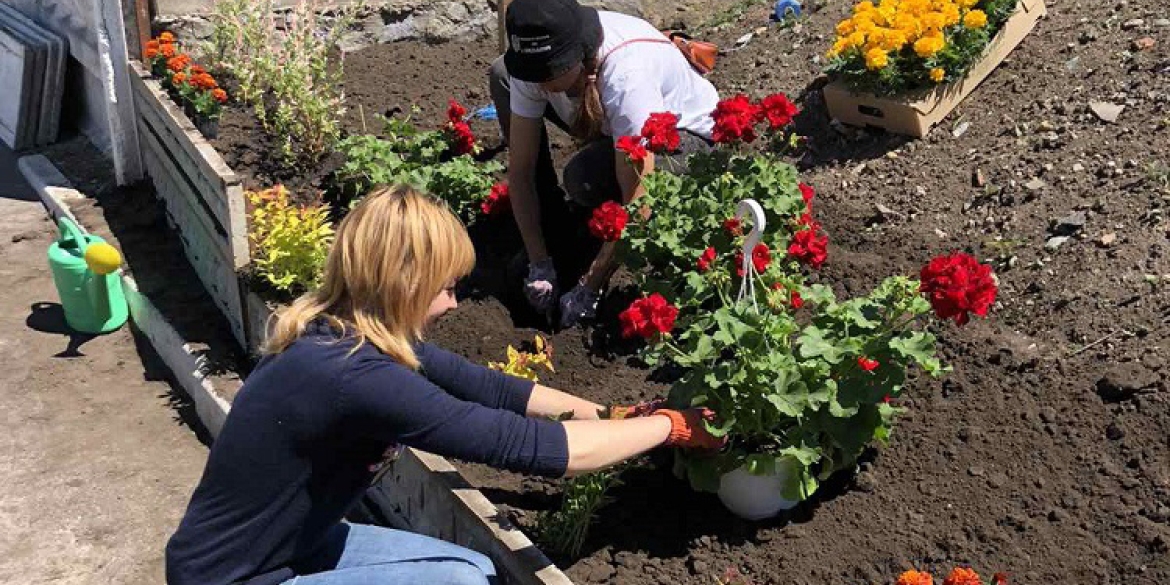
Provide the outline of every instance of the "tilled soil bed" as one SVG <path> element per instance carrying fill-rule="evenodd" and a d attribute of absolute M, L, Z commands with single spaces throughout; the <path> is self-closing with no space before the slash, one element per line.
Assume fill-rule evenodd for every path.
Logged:
<path fill-rule="evenodd" d="M 954 564 L 969 564 L 984 573 L 1007 571 L 1015 583 L 1170 583 L 1170 350 L 1170 271 L 1166 209 L 1170 188 L 1170 31 L 1157 0 L 1131 0 L 1110 6 L 1084 0 L 1055 0 L 1045 21 L 942 126 L 920 141 L 830 125 L 818 89 L 816 56 L 823 53 L 848 5 L 840 2 L 814 12 L 793 28 L 770 27 L 722 58 L 712 78 L 723 95 L 785 91 L 803 107 L 796 131 L 811 137 L 808 152 L 794 161 L 818 192 L 815 207 L 832 239 L 829 262 L 818 277 L 845 295 L 863 294 L 888 274 L 912 274 L 933 255 L 963 249 L 997 265 L 1001 297 L 990 320 L 940 329 L 942 358 L 955 368 L 943 381 L 915 380 L 898 405 L 906 408 L 890 445 L 864 462 L 859 473 L 825 485 L 815 501 L 771 522 L 751 523 L 734 519 L 713 496 L 694 493 L 670 474 L 669 457 L 661 453 L 622 475 L 623 483 L 598 519 L 580 559 L 557 559 L 577 583 L 709 583 L 733 566 L 758 583 L 888 583 L 910 566 L 944 573 Z M 360 132 L 359 102 L 367 115 L 420 105 L 416 120 L 438 122 L 449 96 L 475 107 L 486 103 L 486 69 L 494 52 L 494 39 L 463 45 L 393 44 L 366 49 L 347 57 L 346 86 L 351 99 L 347 129 Z M 483 264 L 470 289 L 473 298 L 437 327 L 432 339 L 480 363 L 503 358 L 505 346 L 531 340 L 537 320 L 517 309 L 502 275 L 518 244 L 512 226 L 496 223 L 477 234 Z M 597 328 L 553 333 L 556 371 L 543 382 L 608 404 L 652 397 L 668 390 L 633 360 L 634 347 L 615 341 L 610 318 Z M 525 528 L 558 503 L 558 483 L 467 465 L 466 475 Z M 242 153 L 258 144 L 239 111 L 227 116 L 218 145 L 236 169 L 259 182 L 275 178 Z M 702 34 L 725 48 L 766 22 L 767 6 L 758 3 L 725 26 Z M 1126 105 L 1116 123 L 1104 123 L 1090 108 L 1097 101 Z M 474 127 L 494 147 L 497 137 L 491 122 Z M 1155 39 L 1154 47 L 1140 50 L 1130 44 L 1143 36 Z M 611 298 L 603 310 L 611 317 L 623 304 Z"/>

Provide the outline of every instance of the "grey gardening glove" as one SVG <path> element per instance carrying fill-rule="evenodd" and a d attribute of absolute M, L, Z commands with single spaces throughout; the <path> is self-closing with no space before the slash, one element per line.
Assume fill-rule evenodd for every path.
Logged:
<path fill-rule="evenodd" d="M 525 279 L 524 292 L 526 299 L 535 310 L 546 315 L 551 313 L 557 298 L 558 291 L 557 284 L 557 278 L 552 259 L 548 258 L 542 261 L 529 264 L 529 272 Z"/>
<path fill-rule="evenodd" d="M 571 327 L 583 319 L 593 319 L 596 315 L 596 311 L 599 295 L 583 285 L 578 285 L 560 298 L 560 323 L 563 328 Z"/>

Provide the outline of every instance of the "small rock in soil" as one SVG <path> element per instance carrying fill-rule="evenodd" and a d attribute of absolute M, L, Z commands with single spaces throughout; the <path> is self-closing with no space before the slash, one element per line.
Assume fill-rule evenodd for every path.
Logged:
<path fill-rule="evenodd" d="M 1131 44 L 1132 51 L 1144 51 L 1152 49 L 1156 44 L 1156 40 L 1148 36 L 1134 40 Z"/>
<path fill-rule="evenodd" d="M 1071 235 L 1077 232 L 1083 228 L 1087 221 L 1087 215 L 1082 211 L 1077 211 L 1054 222 L 1051 230 L 1054 235 Z"/>
<path fill-rule="evenodd" d="M 971 128 L 971 123 L 964 121 L 955 128 L 952 132 L 953 138 L 960 138 Z"/>
<path fill-rule="evenodd" d="M 1030 191 L 1038 191 L 1046 187 L 1047 183 L 1043 180 L 1039 178 L 1034 178 L 1024 184 L 1024 187 Z"/>
<path fill-rule="evenodd" d="M 1098 240 L 1099 245 L 1103 247 L 1108 247 L 1114 244 L 1117 239 L 1117 235 L 1111 232 L 1102 235 Z"/>
<path fill-rule="evenodd" d="M 31 230 L 23 232 L 13 235 L 11 238 L 12 243 L 18 243 L 22 241 L 29 240 L 34 240 L 39 236 L 39 232 L 35 230 Z"/>
<path fill-rule="evenodd" d="M 1052 522 L 1066 522 L 1069 518 L 1069 514 L 1063 510 L 1057 508 L 1050 511 L 1047 516 L 1048 520 Z"/>
<path fill-rule="evenodd" d="M 1125 431 L 1115 423 L 1110 423 L 1106 429 L 1106 437 L 1110 440 L 1122 440 L 1125 436 Z"/>
<path fill-rule="evenodd" d="M 1137 19 L 1132 19 L 1127 21 L 1122 24 L 1122 30 L 1131 30 L 1145 25 L 1145 21 L 1139 18 Z"/>
<path fill-rule="evenodd" d="M 1107 102 L 1094 101 L 1090 103 L 1090 108 L 1095 115 L 1101 120 L 1108 123 L 1115 123 L 1125 108 L 1125 105 L 1118 105 Z"/>
<path fill-rule="evenodd" d="M 1070 238 L 1069 236 L 1056 236 L 1048 239 L 1045 244 L 1045 248 L 1049 250 L 1056 250 L 1066 243 Z"/>
<path fill-rule="evenodd" d="M 882 222 L 894 219 L 898 219 L 904 217 L 902 213 L 892 209 L 880 203 L 875 203 L 875 209 L 878 215 L 874 218 L 879 222 Z"/>
<path fill-rule="evenodd" d="M 1045 423 L 1052 423 L 1056 422 L 1057 418 L 1057 412 L 1054 408 L 1049 406 L 1041 409 L 1039 413 L 1040 419 Z"/>
<path fill-rule="evenodd" d="M 1132 398 L 1140 391 L 1158 384 L 1158 376 L 1141 365 L 1134 362 L 1117 363 L 1097 382 L 1096 389 L 1099 396 L 1107 403 L 1116 403 Z"/>
<path fill-rule="evenodd" d="M 972 181 L 973 186 L 980 188 L 984 187 L 986 184 L 986 180 L 983 172 L 981 169 L 977 169 L 973 172 Z"/>
<path fill-rule="evenodd" d="M 1082 172 L 1086 169 L 1085 168 L 1082 163 L 1074 163 L 1071 169 L 1075 172 Z"/>
<path fill-rule="evenodd" d="M 1170 27 L 1170 19 L 1161 18 L 1153 21 L 1153 26 L 1159 28 L 1163 28 Z"/>
<path fill-rule="evenodd" d="M 981 477 L 985 475 L 985 472 L 983 468 L 976 466 L 972 466 L 968 468 L 967 472 L 970 476 L 975 477 Z"/>
<path fill-rule="evenodd" d="M 872 472 L 862 472 L 857 474 L 854 480 L 854 485 L 857 490 L 866 493 L 871 493 L 877 489 L 877 483 Z"/>
<path fill-rule="evenodd" d="M 706 561 L 698 560 L 693 558 L 688 560 L 688 568 L 693 576 L 707 576 L 710 572 L 710 566 Z"/>

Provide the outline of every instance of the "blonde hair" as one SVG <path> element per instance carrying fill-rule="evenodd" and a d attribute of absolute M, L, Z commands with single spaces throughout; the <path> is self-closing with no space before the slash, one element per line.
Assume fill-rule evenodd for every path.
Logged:
<path fill-rule="evenodd" d="M 419 363 L 412 346 L 421 339 L 428 309 L 434 297 L 454 281 L 470 273 L 475 261 L 475 252 L 465 228 L 458 218 L 443 204 L 406 186 L 376 187 L 342 220 L 327 258 L 321 285 L 277 313 L 271 333 L 263 348 L 265 354 L 280 353 L 301 336 L 310 322 L 322 317 L 333 326 L 357 338 L 355 350 L 367 341 L 404 366 L 417 370 Z"/>

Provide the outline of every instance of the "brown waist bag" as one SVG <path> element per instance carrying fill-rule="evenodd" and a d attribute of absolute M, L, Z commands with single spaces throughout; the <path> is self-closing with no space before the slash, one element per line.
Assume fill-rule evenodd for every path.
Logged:
<path fill-rule="evenodd" d="M 719 48 L 713 43 L 695 40 L 688 35 L 678 31 L 664 31 L 664 33 L 681 52 L 691 65 L 702 75 L 707 75 L 714 69 Z"/>

